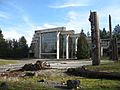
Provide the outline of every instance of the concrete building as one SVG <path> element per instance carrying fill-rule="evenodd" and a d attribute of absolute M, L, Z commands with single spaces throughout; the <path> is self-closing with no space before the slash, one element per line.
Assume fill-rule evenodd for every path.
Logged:
<path fill-rule="evenodd" d="M 66 30 L 66 28 L 64 27 L 56 27 L 58 28 L 53 28 L 40 30 L 36 30 L 34 35 L 32 39 L 31 48 L 30 53 L 36 58 L 40 58 L 42 59 L 49 58 L 62 59 L 60 58 L 68 59 L 73 58 L 71 59 L 75 58 L 74 59 L 76 58 L 77 46 L 77 41 L 80 34 L 75 34 L 74 30 Z"/>

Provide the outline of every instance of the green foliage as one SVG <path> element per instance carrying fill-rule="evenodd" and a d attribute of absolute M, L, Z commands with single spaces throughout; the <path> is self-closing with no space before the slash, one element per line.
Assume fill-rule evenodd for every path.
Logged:
<path fill-rule="evenodd" d="M 28 55 L 28 45 L 27 45 L 25 37 L 23 36 L 18 40 L 20 41 L 14 40 L 16 39 L 10 40 L 5 40 L 3 37 L 2 31 L 0 29 L 0 58 L 26 58 Z"/>
<path fill-rule="evenodd" d="M 26 40 L 24 36 L 22 36 L 19 40 L 18 44 L 19 42 L 19 53 L 20 57 L 23 57 L 21 58 L 26 57 L 27 57 L 28 53 L 28 46 L 26 42 Z"/>
<path fill-rule="evenodd" d="M 100 38 L 103 39 L 108 39 L 109 37 L 109 31 L 108 33 L 104 27 L 103 30 L 100 30 Z"/>
<path fill-rule="evenodd" d="M 7 52 L 6 53 L 7 48 L 7 44 L 4 38 L 1 30 L 0 31 L 0 57 L 5 57 L 5 56 Z"/>
<path fill-rule="evenodd" d="M 86 36 L 83 31 L 83 29 L 80 34 L 80 37 L 78 38 L 77 49 L 77 59 L 84 59 L 89 58 L 89 50 L 90 52 L 89 47 L 87 40 L 86 41 Z"/>
<path fill-rule="evenodd" d="M 88 30 L 87 35 L 87 37 L 90 38 L 90 34 Z"/>
<path fill-rule="evenodd" d="M 119 41 L 120 39 L 120 25 L 118 25 L 120 24 L 116 25 L 113 31 L 113 37 L 115 37 L 116 36 Z"/>

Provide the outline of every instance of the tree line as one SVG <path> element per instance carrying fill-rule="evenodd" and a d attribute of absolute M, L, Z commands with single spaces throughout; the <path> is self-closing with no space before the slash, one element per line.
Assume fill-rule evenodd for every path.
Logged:
<path fill-rule="evenodd" d="M 29 49 L 27 43 L 27 42 L 24 36 L 20 36 L 22 37 L 18 39 L 20 40 L 16 40 L 14 39 L 10 40 L 4 39 L 4 35 L 2 34 L 2 30 L 0 30 L 0 58 L 19 58 L 17 59 L 22 58 L 27 58 L 28 57 L 28 53 Z"/>
<path fill-rule="evenodd" d="M 118 23 L 113 30 L 112 35 L 113 39 L 115 37 L 118 39 L 116 40 L 120 40 L 120 25 Z M 105 28 L 102 29 L 104 30 L 100 30 L 100 38 L 103 39 L 109 39 L 110 37 L 109 36 L 110 32 L 108 30 L 107 32 Z"/>

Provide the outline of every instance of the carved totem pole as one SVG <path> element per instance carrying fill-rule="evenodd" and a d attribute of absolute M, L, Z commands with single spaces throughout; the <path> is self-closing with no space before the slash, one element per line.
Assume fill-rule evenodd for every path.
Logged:
<path fill-rule="evenodd" d="M 109 15 L 109 24 L 110 38 L 110 42 L 109 49 L 110 59 L 112 59 L 114 61 L 118 62 L 118 53 L 117 42 L 117 38 L 115 36 L 113 39 L 112 34 L 112 28 L 111 19 L 111 15 Z"/>
<path fill-rule="evenodd" d="M 99 65 L 100 63 L 100 42 L 99 29 L 99 24 L 97 14 L 97 12 L 90 12 L 90 15 L 89 20 L 91 23 L 91 33 L 92 47 L 92 65 Z"/>

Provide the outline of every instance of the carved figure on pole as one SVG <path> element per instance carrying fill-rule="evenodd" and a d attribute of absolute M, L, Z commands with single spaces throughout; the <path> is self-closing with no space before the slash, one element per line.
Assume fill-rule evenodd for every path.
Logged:
<path fill-rule="evenodd" d="M 100 42 L 99 29 L 99 25 L 98 21 L 97 12 L 91 12 L 90 10 L 90 15 L 89 20 L 91 24 L 91 33 L 92 47 L 92 65 L 99 65 L 100 63 Z"/>

